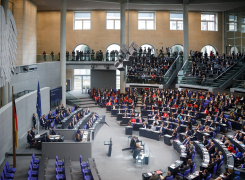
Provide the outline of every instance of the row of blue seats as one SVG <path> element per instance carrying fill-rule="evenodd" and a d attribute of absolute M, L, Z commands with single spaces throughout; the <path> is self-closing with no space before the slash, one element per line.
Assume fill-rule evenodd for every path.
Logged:
<path fill-rule="evenodd" d="M 83 162 L 82 160 L 82 156 L 80 154 L 80 162 L 81 170 L 83 177 L 84 180 L 92 180 L 93 178 L 91 174 L 91 172 L 89 168 L 89 164 L 87 162 Z"/>
<path fill-rule="evenodd" d="M 30 162 L 28 174 L 28 179 L 26 180 L 38 180 L 38 173 L 40 161 L 40 159 L 35 157 L 35 153 L 34 155 L 33 153 L 32 158 Z"/>
<path fill-rule="evenodd" d="M 3 167 L 3 172 L 1 174 L 1 180 L 9 179 L 13 179 L 14 178 L 14 174 L 16 170 L 16 168 L 10 168 L 9 165 L 8 161 L 7 161 L 4 168 Z"/>
<path fill-rule="evenodd" d="M 65 179 L 66 179 L 65 172 L 65 164 L 63 160 L 59 161 L 58 156 L 56 156 L 56 161 L 55 165 L 56 169 L 56 180 Z"/>

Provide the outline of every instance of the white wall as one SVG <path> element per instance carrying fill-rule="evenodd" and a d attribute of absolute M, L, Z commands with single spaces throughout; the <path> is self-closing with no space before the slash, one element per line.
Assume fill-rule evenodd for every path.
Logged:
<path fill-rule="evenodd" d="M 18 135 L 19 139 L 27 134 L 27 132 L 33 125 L 32 118 L 32 114 L 37 112 L 36 111 L 37 91 L 33 92 L 25 95 L 17 99 L 16 100 L 16 107 L 18 123 Z M 1 108 L 0 111 L 0 164 L 4 161 L 5 157 L 5 153 L 11 149 L 12 147 L 12 102 L 11 102 Z M 46 87 L 41 89 L 41 98 L 42 112 L 43 114 L 47 114 L 50 108 L 50 87 Z"/>

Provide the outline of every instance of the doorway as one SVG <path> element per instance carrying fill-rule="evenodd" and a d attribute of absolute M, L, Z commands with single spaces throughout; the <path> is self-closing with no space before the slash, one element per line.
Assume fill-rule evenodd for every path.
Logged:
<path fill-rule="evenodd" d="M 74 90 L 81 90 L 82 92 L 82 94 L 87 94 L 89 89 L 90 89 L 91 80 L 91 76 L 81 75 L 75 75 L 74 78 Z"/>

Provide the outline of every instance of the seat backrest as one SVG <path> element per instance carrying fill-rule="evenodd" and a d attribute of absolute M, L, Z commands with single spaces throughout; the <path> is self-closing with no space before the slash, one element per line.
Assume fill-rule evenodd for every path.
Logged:
<path fill-rule="evenodd" d="M 56 156 L 56 161 L 58 161 L 58 156 Z"/>
<path fill-rule="evenodd" d="M 6 165 L 3 169 L 4 176 L 7 172 Z"/>
<path fill-rule="evenodd" d="M 206 180 L 210 180 L 212 174 L 210 174 L 206 179 Z"/>
<path fill-rule="evenodd" d="M 9 164 L 7 160 L 5 165 L 8 170 L 9 168 Z"/>
<path fill-rule="evenodd" d="M 216 174 L 217 168 L 217 164 L 216 164 L 213 169 L 213 174 Z"/>
<path fill-rule="evenodd" d="M 195 156 L 195 154 L 193 153 L 191 158 L 192 162 Z"/>
<path fill-rule="evenodd" d="M 190 173 L 190 169 L 186 170 L 184 173 L 184 177 L 185 177 Z"/>
<path fill-rule="evenodd" d="M 166 180 L 173 180 L 173 176 L 169 176 L 171 177 L 166 177 Z"/>
<path fill-rule="evenodd" d="M 80 154 L 80 165 L 82 162 L 82 156 Z"/>
<path fill-rule="evenodd" d="M 222 160 L 217 169 L 218 170 L 220 170 L 221 166 L 223 165 L 223 161 Z"/>
<path fill-rule="evenodd" d="M 194 173 L 195 169 L 195 164 L 194 162 L 191 173 Z"/>
<path fill-rule="evenodd" d="M 2 171 L 1 176 L 1 180 L 4 180 L 4 173 Z"/>

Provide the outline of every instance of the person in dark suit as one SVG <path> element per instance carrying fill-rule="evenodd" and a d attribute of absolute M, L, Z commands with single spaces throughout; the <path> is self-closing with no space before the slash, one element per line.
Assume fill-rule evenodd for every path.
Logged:
<path fill-rule="evenodd" d="M 33 144 L 34 142 L 33 147 L 36 147 L 37 141 L 35 140 L 34 139 L 32 136 L 30 131 L 28 131 L 28 133 L 27 138 L 29 143 L 33 142 Z"/>
<path fill-rule="evenodd" d="M 50 110 L 49 112 L 48 117 L 48 119 L 55 119 L 52 115 Z"/>
<path fill-rule="evenodd" d="M 35 136 L 34 126 L 33 128 L 32 126 L 31 133 L 33 139 Z"/>
<path fill-rule="evenodd" d="M 137 156 L 141 154 L 140 151 L 140 147 L 139 146 L 134 150 L 133 154 L 133 158 L 136 159 Z"/>
<path fill-rule="evenodd" d="M 33 114 L 32 120 L 33 122 L 33 126 L 35 129 L 36 123 L 36 117 L 34 112 Z"/>
<path fill-rule="evenodd" d="M 213 158 L 211 163 L 207 165 L 209 166 L 207 168 L 209 173 L 213 173 L 213 169 L 216 164 L 215 159 L 216 158 Z"/>
<path fill-rule="evenodd" d="M 203 141 L 202 141 L 205 147 L 208 143 L 208 141 L 204 135 L 203 137 Z"/>
<path fill-rule="evenodd" d="M 73 129 L 73 126 L 72 128 L 71 121 L 67 127 L 67 129 Z"/>
<path fill-rule="evenodd" d="M 135 135 L 131 140 L 130 145 L 131 148 L 135 149 L 136 145 L 136 141 L 137 139 Z"/>
<path fill-rule="evenodd" d="M 236 140 L 239 135 L 239 131 L 237 129 L 236 132 L 234 136 L 234 140 L 235 138 Z"/>
<path fill-rule="evenodd" d="M 213 154 L 215 151 L 215 147 L 214 142 L 211 142 L 211 144 L 208 149 L 209 154 Z"/>
<path fill-rule="evenodd" d="M 193 140 L 197 140 L 197 130 L 195 129 L 192 135 Z"/>
<path fill-rule="evenodd" d="M 203 179 L 205 179 L 210 175 L 207 169 L 204 169 L 203 175 Z"/>
<path fill-rule="evenodd" d="M 190 160 L 193 154 L 194 153 L 192 148 L 189 148 L 189 152 L 188 150 L 186 158 L 188 160 L 189 158 Z"/>
<path fill-rule="evenodd" d="M 242 133 L 239 133 L 239 136 L 237 138 L 238 141 L 243 141 Z"/>
<path fill-rule="evenodd" d="M 217 165 L 217 168 L 221 162 L 221 160 L 218 154 L 216 156 L 216 160 L 215 161 Z"/>
<path fill-rule="evenodd" d="M 186 164 L 183 168 L 180 168 L 178 169 L 179 173 L 183 175 L 186 170 L 190 169 L 189 162 L 187 162 L 187 166 Z"/>
<path fill-rule="evenodd" d="M 59 134 L 55 132 L 55 127 L 53 127 L 53 129 L 51 131 L 51 135 L 56 135 Z"/>
<path fill-rule="evenodd" d="M 41 116 L 40 121 L 41 126 L 45 127 L 45 131 L 47 129 L 47 125 L 45 120 L 44 120 L 43 116 Z"/>
<path fill-rule="evenodd" d="M 185 134 L 189 136 L 191 136 L 192 133 L 191 132 L 188 127 L 186 127 L 186 131 Z"/>
<path fill-rule="evenodd" d="M 56 114 L 60 113 L 60 111 L 58 107 L 56 107 L 56 112 L 55 110 Z"/>
<path fill-rule="evenodd" d="M 50 135 L 46 136 L 46 142 L 52 142 L 50 139 Z"/>
<path fill-rule="evenodd" d="M 211 145 L 212 140 L 210 138 L 207 145 L 204 146 L 208 149 Z"/>
<path fill-rule="evenodd" d="M 224 143 L 226 139 L 224 134 L 223 136 L 222 134 L 222 138 L 221 136 L 220 140 L 223 144 Z"/>
<path fill-rule="evenodd" d="M 178 123 L 176 129 L 175 127 L 176 132 L 180 133 L 180 127 Z"/>
<path fill-rule="evenodd" d="M 177 133 L 175 129 L 172 134 L 172 139 L 176 139 L 177 135 Z"/>
<path fill-rule="evenodd" d="M 210 153 L 211 158 L 215 158 L 216 156 L 217 154 L 218 156 L 218 147 L 215 147 L 215 152 L 211 154 Z"/>

